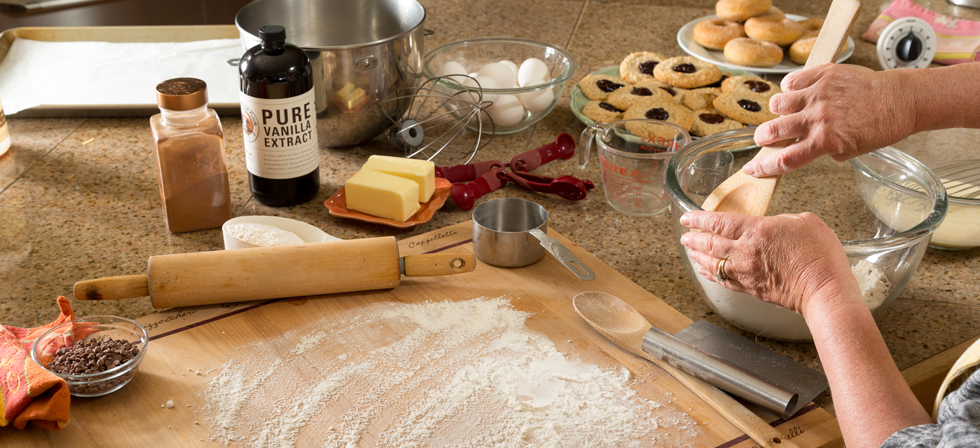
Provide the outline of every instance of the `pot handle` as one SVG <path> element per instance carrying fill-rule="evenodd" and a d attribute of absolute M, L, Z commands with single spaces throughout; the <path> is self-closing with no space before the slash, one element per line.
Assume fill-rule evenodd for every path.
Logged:
<path fill-rule="evenodd" d="M 542 247 L 557 259 L 561 263 L 580 279 L 588 281 L 595 279 L 595 273 L 559 242 L 547 235 L 539 229 L 530 229 L 529 233 L 539 240 Z"/>
<path fill-rule="evenodd" d="M 423 37 L 426 37 L 434 35 L 436 33 L 434 30 L 428 29 L 423 29 Z"/>
<path fill-rule="evenodd" d="M 600 123 L 594 123 L 584 129 L 580 136 L 578 156 L 579 169 L 585 169 L 588 165 L 590 161 L 591 151 L 594 138 L 597 132 L 603 132 L 606 128 Z"/>

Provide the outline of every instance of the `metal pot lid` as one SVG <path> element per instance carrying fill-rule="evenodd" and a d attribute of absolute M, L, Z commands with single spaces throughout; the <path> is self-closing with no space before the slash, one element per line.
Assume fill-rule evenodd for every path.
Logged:
<path fill-rule="evenodd" d="M 420 27 L 425 18 L 425 8 L 414 0 L 258 0 L 243 7 L 236 15 L 236 26 L 241 30 L 257 38 L 260 26 L 275 24 L 286 27 L 287 41 L 305 49 L 341 50 L 379 44 L 397 39 Z"/>

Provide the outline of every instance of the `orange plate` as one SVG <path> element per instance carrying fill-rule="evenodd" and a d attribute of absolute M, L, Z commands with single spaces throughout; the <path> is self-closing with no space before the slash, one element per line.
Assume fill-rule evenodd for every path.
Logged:
<path fill-rule="evenodd" d="M 336 194 L 325 201 L 325 205 L 331 215 L 404 229 L 413 227 L 430 221 L 437 210 L 441 208 L 449 197 L 451 192 L 451 182 L 443 178 L 435 178 L 435 191 L 429 201 L 421 205 L 420 210 L 404 222 L 382 218 L 347 209 L 345 190 L 343 186 Z"/>

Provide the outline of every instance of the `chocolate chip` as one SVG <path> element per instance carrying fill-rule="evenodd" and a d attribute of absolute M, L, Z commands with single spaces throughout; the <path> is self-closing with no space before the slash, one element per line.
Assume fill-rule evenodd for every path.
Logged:
<path fill-rule="evenodd" d="M 673 67 L 673 71 L 688 74 L 695 73 L 698 69 L 692 64 L 688 63 L 684 63 Z"/>
<path fill-rule="evenodd" d="M 630 93 L 635 96 L 649 96 L 653 95 L 652 91 L 644 87 L 633 87 Z"/>
<path fill-rule="evenodd" d="M 616 83 L 612 81 L 603 79 L 596 82 L 596 86 L 601 90 L 608 93 L 616 90 L 625 86 L 622 84 Z"/>
<path fill-rule="evenodd" d="M 756 81 L 745 81 L 744 85 L 754 92 L 761 93 L 767 92 L 771 89 L 770 85 L 764 82 Z"/>
<path fill-rule="evenodd" d="M 661 89 L 666 91 L 672 96 L 676 96 L 676 92 L 673 88 L 665 86 L 666 87 L 660 87 Z"/>
<path fill-rule="evenodd" d="M 665 109 L 661 108 L 654 108 L 649 110 L 645 113 L 645 117 L 649 119 L 659 120 L 663 121 L 668 119 L 670 115 Z"/>
<path fill-rule="evenodd" d="M 600 102 L 598 106 L 601 108 L 606 110 L 612 112 L 622 113 L 623 111 L 608 103 L 604 102 Z"/>
<path fill-rule="evenodd" d="M 641 73 L 649 75 L 653 75 L 654 70 L 658 63 L 657 61 L 646 61 L 639 63 L 638 68 Z"/>
<path fill-rule="evenodd" d="M 707 113 L 699 114 L 699 119 L 704 122 L 710 124 L 718 124 L 724 122 L 725 118 L 724 116 L 717 114 Z"/>
<path fill-rule="evenodd" d="M 744 109 L 751 112 L 758 112 L 762 110 L 761 106 L 756 102 L 744 99 L 740 99 L 737 103 Z"/>

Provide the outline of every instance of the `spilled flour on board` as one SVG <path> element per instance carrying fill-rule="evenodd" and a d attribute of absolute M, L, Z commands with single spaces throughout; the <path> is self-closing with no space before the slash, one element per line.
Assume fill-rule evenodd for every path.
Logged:
<path fill-rule="evenodd" d="M 477 299 L 460 302 L 373 305 L 357 316 L 273 343 L 282 351 L 247 345 L 214 377 L 205 393 L 212 439 L 230 445 L 279 448 L 298 446 L 470 447 L 649 446 L 684 445 L 701 433 L 689 415 L 639 396 L 631 386 L 631 373 L 623 367 L 611 369 L 567 358 L 547 337 L 524 327 L 530 314 L 516 310 L 504 299 Z"/>

